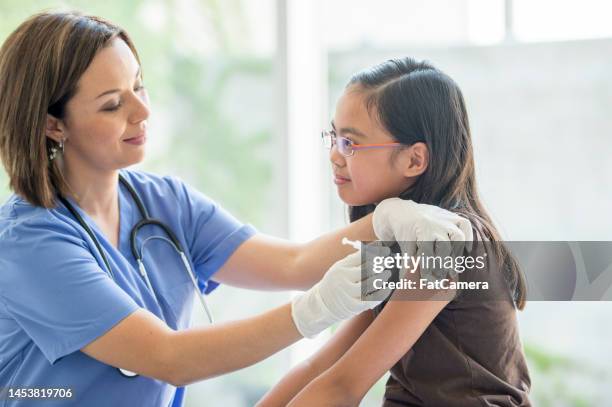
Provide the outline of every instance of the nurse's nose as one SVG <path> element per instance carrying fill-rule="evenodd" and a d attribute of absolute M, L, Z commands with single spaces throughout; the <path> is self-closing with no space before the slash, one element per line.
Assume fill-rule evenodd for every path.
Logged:
<path fill-rule="evenodd" d="M 132 110 L 129 119 L 130 123 L 137 124 L 149 118 L 150 112 L 148 95 L 145 89 L 141 95 L 135 94 L 134 101 L 132 106 Z"/>

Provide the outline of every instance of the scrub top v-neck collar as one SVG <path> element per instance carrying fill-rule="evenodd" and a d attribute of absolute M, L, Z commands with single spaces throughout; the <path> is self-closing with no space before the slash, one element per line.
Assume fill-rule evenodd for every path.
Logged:
<path fill-rule="evenodd" d="M 132 264 L 129 243 L 129 236 L 131 228 L 137 221 L 134 217 L 134 211 L 132 211 L 130 200 L 131 196 L 124 186 L 118 180 L 118 190 L 117 194 L 118 198 L 119 229 L 117 246 L 112 245 L 106 235 L 102 231 L 99 226 L 87 212 L 83 210 L 73 198 L 69 197 L 64 197 L 78 212 L 90 228 L 99 236 L 104 240 L 105 246 L 108 246 L 116 250 Z M 65 208 L 66 212 L 69 209 Z"/>

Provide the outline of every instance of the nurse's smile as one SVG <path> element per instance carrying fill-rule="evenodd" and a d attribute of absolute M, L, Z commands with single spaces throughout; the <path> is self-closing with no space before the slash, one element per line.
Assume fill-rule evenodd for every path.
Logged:
<path fill-rule="evenodd" d="M 147 139 L 145 130 L 143 132 L 138 135 L 134 137 L 129 138 L 122 140 L 126 143 L 134 145 L 142 145 L 146 143 L 146 139 Z"/>

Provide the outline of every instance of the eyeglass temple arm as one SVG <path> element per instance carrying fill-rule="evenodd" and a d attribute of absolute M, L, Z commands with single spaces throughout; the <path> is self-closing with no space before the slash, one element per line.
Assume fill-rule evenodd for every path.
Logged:
<path fill-rule="evenodd" d="M 353 150 L 368 149 L 380 148 L 389 147 L 399 147 L 403 145 L 400 143 L 383 143 L 381 144 L 370 144 L 356 145 L 352 145 Z"/>

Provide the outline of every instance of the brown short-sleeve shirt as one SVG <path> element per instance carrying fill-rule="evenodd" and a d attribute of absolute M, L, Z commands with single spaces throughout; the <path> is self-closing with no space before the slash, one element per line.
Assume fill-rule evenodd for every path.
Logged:
<path fill-rule="evenodd" d="M 492 287 L 488 298 L 477 298 L 475 294 L 463 291 L 440 312 L 409 351 L 391 369 L 385 392 L 383 407 L 409 406 L 457 407 L 486 406 L 531 406 L 528 396 L 531 382 L 519 335 L 515 307 L 501 273 L 487 276 Z M 375 314 L 380 313 L 385 303 L 375 309 Z"/>

